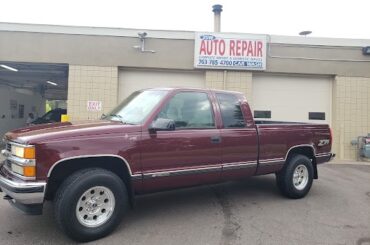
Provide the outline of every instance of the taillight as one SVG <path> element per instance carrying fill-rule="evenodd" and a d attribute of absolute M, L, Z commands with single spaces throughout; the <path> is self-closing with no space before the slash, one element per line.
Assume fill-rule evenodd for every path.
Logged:
<path fill-rule="evenodd" d="M 329 127 L 330 134 L 329 138 L 330 136 L 330 144 L 332 144 L 333 137 L 333 133 L 332 128 Z"/>

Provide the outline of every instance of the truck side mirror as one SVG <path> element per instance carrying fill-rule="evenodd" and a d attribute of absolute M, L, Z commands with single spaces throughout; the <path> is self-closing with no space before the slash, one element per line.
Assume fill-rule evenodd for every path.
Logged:
<path fill-rule="evenodd" d="M 162 131 L 171 131 L 175 130 L 175 121 L 172 119 L 160 118 L 158 118 L 154 120 L 149 127 L 149 131 L 151 132 Z"/>

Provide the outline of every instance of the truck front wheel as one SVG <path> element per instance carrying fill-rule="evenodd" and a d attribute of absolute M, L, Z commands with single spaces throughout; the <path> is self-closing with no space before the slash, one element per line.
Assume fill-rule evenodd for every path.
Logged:
<path fill-rule="evenodd" d="M 303 155 L 292 155 L 288 161 L 280 172 L 276 173 L 276 177 L 277 185 L 281 193 L 285 196 L 295 199 L 301 198 L 305 196 L 309 191 L 312 185 L 313 181 L 314 170 L 312 164 L 311 160 L 307 157 Z"/>
<path fill-rule="evenodd" d="M 71 238 L 76 241 L 85 242 L 95 240 L 105 236 L 112 232 L 120 222 L 123 215 L 128 206 L 128 198 L 126 186 L 120 178 L 112 172 L 102 169 L 95 169 L 89 169 L 81 170 L 68 177 L 57 191 L 54 209 L 56 221 L 62 230 Z"/>

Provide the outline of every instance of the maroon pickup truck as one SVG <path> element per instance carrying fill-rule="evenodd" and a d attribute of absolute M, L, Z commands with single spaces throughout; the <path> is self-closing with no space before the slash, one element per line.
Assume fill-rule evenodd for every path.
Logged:
<path fill-rule="evenodd" d="M 139 91 L 135 92 L 100 120 L 74 123 L 60 123 L 29 127 L 10 132 L 5 135 L 6 148 L 1 153 L 6 157 L 0 166 L 0 187 L 10 204 L 30 214 L 41 214 L 44 201 L 53 199 L 56 220 L 63 231 L 71 238 L 78 241 L 90 241 L 107 235 L 118 225 L 127 207 L 133 204 L 135 196 L 163 190 L 246 178 L 250 176 L 276 173 L 277 185 L 282 194 L 290 198 L 302 198 L 309 192 L 314 178 L 318 178 L 317 165 L 328 161 L 335 156 L 331 153 L 332 135 L 328 125 L 269 121 L 254 121 L 249 105 L 242 94 L 234 92 L 194 89 L 160 88 Z"/>

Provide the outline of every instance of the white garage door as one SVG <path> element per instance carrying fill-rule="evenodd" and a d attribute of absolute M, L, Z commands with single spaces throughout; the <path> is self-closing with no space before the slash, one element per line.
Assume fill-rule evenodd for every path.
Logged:
<path fill-rule="evenodd" d="M 332 93 L 332 79 L 328 77 L 302 76 L 287 76 L 277 75 L 253 74 L 253 109 L 255 118 L 259 118 L 265 120 L 292 121 L 322 123 L 331 123 Z"/>
<path fill-rule="evenodd" d="M 119 101 L 123 100 L 133 92 L 138 90 L 147 88 L 164 87 L 182 87 L 201 88 L 205 88 L 205 77 L 204 72 L 200 71 L 179 71 L 157 70 L 144 70 L 138 69 L 124 70 L 125 69 L 119 71 Z"/>

